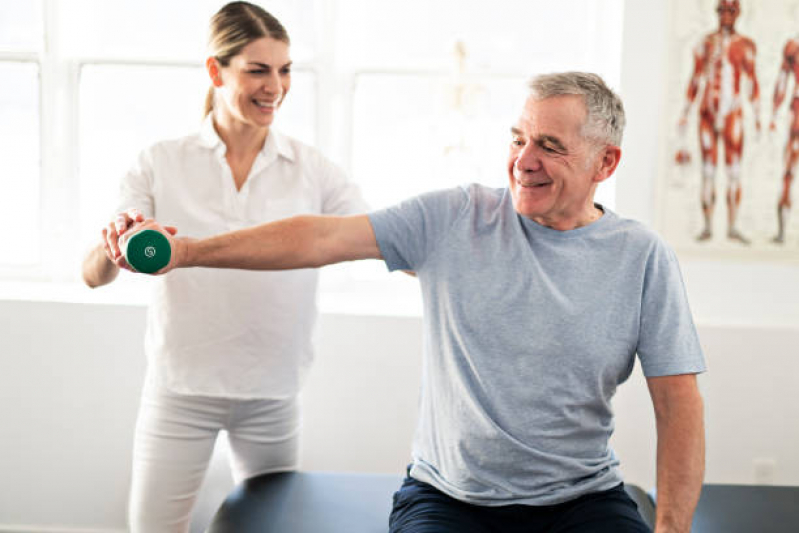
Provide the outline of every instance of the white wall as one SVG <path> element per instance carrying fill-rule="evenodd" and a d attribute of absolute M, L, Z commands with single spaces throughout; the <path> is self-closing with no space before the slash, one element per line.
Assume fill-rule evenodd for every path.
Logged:
<path fill-rule="evenodd" d="M 792 383 L 799 366 L 799 265 L 702 260 L 681 256 L 681 265 L 693 312 L 707 353 L 709 372 L 699 380 L 706 400 L 708 444 L 707 481 L 747 483 L 769 481 L 785 484 L 799 484 L 799 463 L 795 451 L 799 446 L 799 389 Z M 666 147 L 659 141 L 664 127 L 676 127 L 676 117 L 662 117 L 665 90 L 674 86 L 671 80 L 666 79 L 668 3 L 657 0 L 625 1 L 625 16 L 621 90 L 628 118 L 622 161 L 617 176 L 617 212 L 653 225 L 656 220 L 656 180 Z M 635 375 L 632 383 L 621 389 L 616 400 L 620 418 L 615 444 L 619 451 L 626 448 L 627 454 L 621 454 L 631 479 L 650 485 L 654 480 L 654 466 L 651 459 L 654 453 L 654 425 L 644 417 L 651 411 L 641 375 Z M 641 427 L 646 429 L 638 446 L 626 446 Z M 642 426 L 628 427 L 633 420 Z"/>
<path fill-rule="evenodd" d="M 144 364 L 141 352 L 145 309 L 139 306 L 36 302 L 3 300 L 0 293 L 0 531 L 123 531 L 132 428 Z M 710 262 L 682 258 L 684 275 L 711 371 L 699 381 L 706 399 L 708 446 L 707 481 L 745 483 L 770 479 L 777 484 L 799 484 L 799 387 L 794 386 L 799 366 L 799 266 Z M 301 450 L 304 469 L 399 472 L 408 458 L 418 388 L 421 324 L 419 318 L 371 317 L 326 314 L 321 317 L 317 343 L 319 356 L 304 395 L 305 431 Z M 636 0 L 625 3 L 622 91 L 629 117 L 623 160 L 617 179 L 617 211 L 652 224 L 655 220 L 655 179 L 660 158 L 660 111 L 664 87 L 666 1 Z M 629 480 L 647 487 L 654 483 L 654 423 L 644 381 L 637 370 L 614 401 L 619 421 L 613 443 Z M 216 461 L 203 497 L 206 515 L 226 489 L 225 466 Z"/>
<path fill-rule="evenodd" d="M 123 530 L 132 431 L 138 394 L 143 374 L 142 342 L 144 307 L 94 304 L 0 301 L 0 421 L 0 531 L 22 531 L 21 524 L 34 528 L 28 531 L 45 531 L 66 526 L 80 530 Z M 303 469 L 337 470 L 399 473 L 407 462 L 416 409 L 421 347 L 421 319 L 405 318 L 322 315 L 317 339 L 318 359 L 304 393 L 305 429 L 302 446 Z M 711 371 L 700 380 L 707 405 L 708 482 L 755 483 L 755 459 L 773 459 L 776 469 L 772 482 L 799 485 L 799 423 L 799 389 L 792 383 L 799 372 L 799 359 L 792 348 L 799 345 L 799 329 L 710 326 L 699 328 Z M 628 383 L 621 387 L 615 402 L 618 422 L 613 442 L 628 480 L 650 487 L 654 482 L 654 424 L 643 378 L 637 370 Z M 207 486 L 201 512 L 207 517 L 230 486 L 225 465 L 219 456 L 210 475 L 215 486 Z"/>
<path fill-rule="evenodd" d="M 654 225 L 656 221 L 656 181 L 665 150 L 670 154 L 674 148 L 663 146 L 660 140 L 664 127 L 676 127 L 677 117 L 662 117 L 665 90 L 674 88 L 673 80 L 666 79 L 667 53 L 666 33 L 669 16 L 669 3 L 658 0 L 633 0 L 625 2 L 621 92 L 624 101 L 628 120 L 621 163 L 616 176 L 616 210 L 623 215 Z M 757 262 L 712 261 L 680 256 L 681 263 L 694 314 L 699 322 L 706 324 L 799 328 L 799 265 Z M 764 96 L 765 110 L 769 109 L 768 96 Z"/>

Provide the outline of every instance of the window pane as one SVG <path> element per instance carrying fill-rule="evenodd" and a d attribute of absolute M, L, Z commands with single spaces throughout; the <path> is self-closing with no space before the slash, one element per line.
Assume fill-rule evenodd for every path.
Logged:
<path fill-rule="evenodd" d="M 205 59 L 208 24 L 213 14 L 227 2 L 216 0 L 137 0 L 73 0 L 67 9 L 60 11 L 63 22 L 61 27 L 64 53 L 69 56 L 114 58 L 163 59 L 198 61 Z M 313 0 L 273 0 L 257 2 L 280 20 L 291 35 L 293 60 L 304 63 L 312 58 L 315 41 Z"/>
<path fill-rule="evenodd" d="M 37 64 L 0 62 L 0 77 L 3 81 L 3 88 L 0 92 L 0 158 L 3 162 L 3 171 L 0 176 L 0 226 L 5 229 L 0 233 L 0 264 L 16 266 L 29 265 L 38 262 L 40 242 L 39 217 L 40 195 L 40 126 L 39 97 L 39 69 Z"/>
<path fill-rule="evenodd" d="M 39 51 L 42 47 L 43 33 L 42 4 L 40 0 L 20 2 L 19 0 L 0 0 L 0 50 L 15 51 Z"/>
<path fill-rule="evenodd" d="M 421 192 L 475 182 L 501 187 L 507 185 L 505 166 L 511 128 L 517 119 L 526 95 L 525 78 L 498 79 L 427 77 L 404 75 L 359 75 L 355 97 L 353 151 L 353 174 L 374 209 L 393 204 Z"/>
<path fill-rule="evenodd" d="M 608 75 L 604 65 L 609 61 L 618 62 L 616 52 L 620 51 L 623 1 L 619 0 L 505 0 L 498 2 L 487 0 L 405 0 L 401 2 L 376 2 L 372 0 L 346 0 L 338 3 L 337 38 L 336 49 L 343 64 L 356 69 L 379 68 L 418 68 L 429 69 L 456 68 L 457 64 L 453 52 L 456 41 L 464 42 L 470 70 L 527 74 L 559 70 L 590 70 Z"/>
<path fill-rule="evenodd" d="M 202 111 L 208 83 L 206 71 L 201 68 L 88 65 L 81 70 L 80 97 L 80 176 L 81 236 L 83 244 L 94 241 L 99 230 L 109 219 L 116 207 L 119 180 L 130 167 L 141 150 L 159 140 L 183 136 L 198 130 L 202 119 Z M 290 95 L 279 113 L 277 128 L 310 144 L 314 143 L 314 76 L 308 73 L 295 72 Z"/>

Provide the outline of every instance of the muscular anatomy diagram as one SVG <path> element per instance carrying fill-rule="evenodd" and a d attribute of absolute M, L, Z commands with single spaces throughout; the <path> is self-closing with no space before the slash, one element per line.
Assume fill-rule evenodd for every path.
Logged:
<path fill-rule="evenodd" d="M 790 194 L 794 168 L 799 157 L 799 34 L 788 40 L 783 50 L 781 67 L 777 78 L 773 100 L 773 112 L 770 127 L 771 132 L 776 129 L 776 116 L 779 108 L 786 96 L 789 82 L 792 74 L 794 82 L 793 93 L 790 105 L 791 114 L 789 134 L 785 149 L 785 168 L 783 176 L 783 185 L 777 207 L 778 231 L 773 240 L 781 245 L 785 240 L 785 228 L 791 204 Z"/>
<path fill-rule="evenodd" d="M 727 178 L 727 238 L 745 244 L 749 242 L 736 225 L 742 195 L 741 184 L 741 161 L 744 143 L 743 130 L 742 94 L 746 93 L 753 109 L 756 128 L 760 131 L 759 108 L 759 88 L 755 70 L 756 46 L 752 40 L 735 32 L 734 24 L 740 13 L 739 0 L 720 0 L 717 7 L 720 28 L 706 36 L 694 51 L 694 66 L 687 92 L 687 101 L 680 120 L 681 133 L 684 137 L 689 111 L 699 95 L 699 140 L 701 152 L 701 202 L 705 226 L 696 239 L 703 242 L 713 237 L 712 222 L 716 198 L 715 175 L 719 160 L 719 144 L 723 144 L 724 155 L 723 168 Z M 690 161 L 690 154 L 681 149 L 674 158 L 679 165 Z M 743 85 L 748 81 L 749 86 L 745 89 Z"/>

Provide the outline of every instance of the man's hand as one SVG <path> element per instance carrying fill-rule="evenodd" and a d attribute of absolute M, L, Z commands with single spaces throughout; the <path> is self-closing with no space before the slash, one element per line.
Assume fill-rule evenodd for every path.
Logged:
<path fill-rule="evenodd" d="M 145 230 L 153 230 L 163 234 L 169 243 L 171 249 L 170 262 L 163 268 L 152 274 L 157 275 L 164 274 L 178 266 L 181 257 L 185 257 L 186 251 L 186 239 L 178 239 L 174 237 L 178 231 L 176 227 L 170 226 L 162 226 L 153 219 L 142 219 L 142 220 L 125 229 L 124 235 L 119 235 L 117 242 L 117 250 L 124 248 L 127 240 L 138 232 Z M 134 272 L 138 272 L 127 265 L 124 255 L 120 255 L 114 262 L 121 268 L 125 268 Z"/>

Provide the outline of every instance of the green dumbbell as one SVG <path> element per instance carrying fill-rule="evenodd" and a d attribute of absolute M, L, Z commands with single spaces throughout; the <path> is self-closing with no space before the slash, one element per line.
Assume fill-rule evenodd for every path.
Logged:
<path fill-rule="evenodd" d="M 171 247 L 167 238 L 160 232 L 153 230 L 146 229 L 136 233 L 125 239 L 123 246 L 123 250 L 127 263 L 136 271 L 149 274 L 157 271 L 164 267 L 169 263 L 171 256 Z"/>

